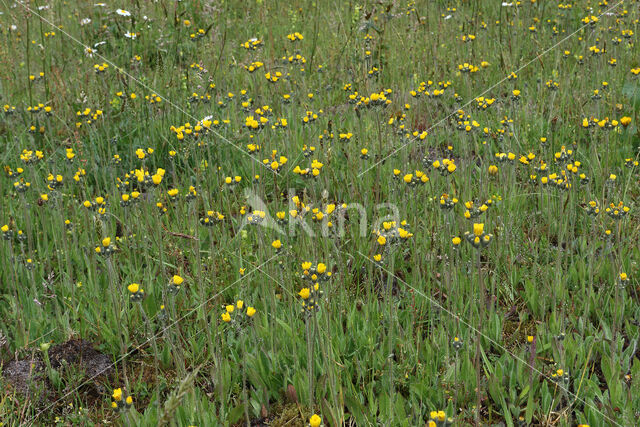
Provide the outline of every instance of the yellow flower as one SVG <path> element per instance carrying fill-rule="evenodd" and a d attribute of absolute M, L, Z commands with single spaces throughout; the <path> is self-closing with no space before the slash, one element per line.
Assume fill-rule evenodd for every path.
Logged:
<path fill-rule="evenodd" d="M 109 247 L 111 242 L 111 239 L 108 237 L 107 237 L 103 239 L 102 242 L 103 247 Z"/>
<path fill-rule="evenodd" d="M 625 116 L 620 119 L 620 123 L 625 127 L 626 127 L 630 124 L 632 120 L 631 117 Z"/>
<path fill-rule="evenodd" d="M 299 295 L 301 298 L 305 300 L 309 298 L 310 296 L 310 289 L 308 288 L 304 288 L 300 290 Z"/>
<path fill-rule="evenodd" d="M 238 309 L 242 309 L 244 305 L 244 304 L 243 300 L 238 300 L 236 304 L 236 305 Z"/>
<path fill-rule="evenodd" d="M 381 246 L 386 244 L 386 238 L 383 236 L 379 236 L 377 240 L 377 241 Z"/>
<path fill-rule="evenodd" d="M 321 425 L 322 421 L 321 417 L 316 414 L 315 414 L 311 416 L 309 420 L 309 425 L 312 427 L 318 427 Z"/>
<path fill-rule="evenodd" d="M 225 308 L 228 313 L 232 313 L 233 312 L 235 307 L 233 306 L 235 305 L 227 305 Z"/>
<path fill-rule="evenodd" d="M 475 236 L 480 236 L 483 234 L 484 228 L 484 224 L 482 223 L 474 223 L 473 226 L 473 232 Z"/>
<path fill-rule="evenodd" d="M 128 405 L 132 405 L 132 403 L 133 401 L 131 396 L 127 396 L 126 400 L 126 404 Z"/>
<path fill-rule="evenodd" d="M 498 167 L 494 165 L 490 165 L 488 169 L 489 174 L 492 175 L 496 175 L 498 172 Z"/>
<path fill-rule="evenodd" d="M 277 250 L 281 248 L 282 246 L 282 244 L 280 240 L 278 239 L 279 240 L 274 240 L 272 243 L 272 247 Z"/>
<path fill-rule="evenodd" d="M 461 238 L 456 236 L 452 239 L 452 243 L 456 246 L 458 246 L 461 242 Z"/>
<path fill-rule="evenodd" d="M 256 309 L 252 307 L 248 307 L 247 310 L 247 316 L 252 317 L 255 315 L 256 311 Z"/>
<path fill-rule="evenodd" d="M 180 285 L 182 284 L 184 280 L 181 276 L 177 275 L 174 275 L 172 278 L 172 283 L 176 285 Z"/>
<path fill-rule="evenodd" d="M 139 291 L 140 287 L 140 285 L 136 283 L 132 283 L 126 288 L 132 293 L 136 293 Z"/>
<path fill-rule="evenodd" d="M 319 263 L 317 266 L 317 272 L 321 274 L 325 273 L 326 269 L 326 265 L 323 263 Z"/>
<path fill-rule="evenodd" d="M 122 399 L 122 389 L 120 388 L 116 388 L 118 389 L 114 389 L 113 392 L 112 396 L 115 401 L 121 401 Z"/>
<path fill-rule="evenodd" d="M 527 341 L 528 343 L 532 343 L 533 341 L 533 339 L 534 337 L 530 335 L 528 336 L 527 337 Z"/>
<path fill-rule="evenodd" d="M 221 317 L 224 322 L 230 322 L 231 318 L 229 313 L 227 312 L 223 312 L 225 313 L 222 313 Z"/>
<path fill-rule="evenodd" d="M 3 225 L 0 229 L 3 233 L 4 233 L 8 232 L 9 228 L 7 224 Z"/>

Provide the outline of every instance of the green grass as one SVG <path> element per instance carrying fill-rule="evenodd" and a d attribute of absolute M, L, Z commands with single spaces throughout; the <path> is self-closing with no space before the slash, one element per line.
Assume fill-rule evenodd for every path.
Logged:
<path fill-rule="evenodd" d="M 276 425 L 307 425 L 313 413 L 326 425 L 423 425 L 443 411 L 452 424 L 634 425 L 640 410 L 638 198 L 640 194 L 638 113 L 640 104 L 637 2 L 546 2 L 451 1 L 381 2 L 358 1 L 140 2 L 124 6 L 131 16 L 117 14 L 116 7 L 69 0 L 65 2 L 0 2 L 0 166 L 0 226 L 5 225 L 0 242 L 0 361 L 36 359 L 43 371 L 22 391 L 1 367 L 0 425 L 102 424 L 105 420 L 120 425 L 240 425 L 260 420 Z M 58 345 L 73 339 L 85 339 L 114 363 L 101 375 L 89 374 L 84 362 L 57 364 Z M 119 388 L 134 400 L 123 410 L 112 410 L 113 392 Z M 488 245 L 476 249 L 464 234 L 473 233 L 490 236 Z M 127 286 L 134 282 L 144 291 L 136 302 Z M 630 208 L 617 220 L 609 203 Z M 228 305 L 236 305 L 227 322 L 222 319 Z M 458 201 L 449 210 L 440 201 Z M 593 200 L 599 214 L 587 213 Z M 177 289 L 173 276 L 185 279 Z M 294 43 L 287 35 L 302 34 Z"/>

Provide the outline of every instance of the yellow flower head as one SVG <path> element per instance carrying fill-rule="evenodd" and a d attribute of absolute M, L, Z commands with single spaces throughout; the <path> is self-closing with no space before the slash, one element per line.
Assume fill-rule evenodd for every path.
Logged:
<path fill-rule="evenodd" d="M 482 223 L 474 223 L 473 226 L 473 232 L 475 236 L 480 236 L 483 234 L 484 230 L 484 224 Z"/>
<path fill-rule="evenodd" d="M 316 414 L 315 414 L 311 416 L 309 420 L 309 425 L 312 427 L 318 427 L 321 425 L 322 421 L 321 417 Z"/>
<path fill-rule="evenodd" d="M 300 290 L 299 295 L 301 298 L 305 300 L 309 298 L 310 296 L 310 289 L 308 288 L 304 288 Z"/>

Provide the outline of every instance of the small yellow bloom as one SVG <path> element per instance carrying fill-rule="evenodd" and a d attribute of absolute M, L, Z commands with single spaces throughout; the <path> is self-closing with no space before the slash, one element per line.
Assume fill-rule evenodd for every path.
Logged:
<path fill-rule="evenodd" d="M 474 223 L 473 226 L 473 232 L 475 236 L 480 236 L 483 234 L 484 230 L 484 224 L 482 223 Z"/>
<path fill-rule="evenodd" d="M 309 425 L 312 427 L 318 427 L 321 425 L 322 421 L 321 417 L 316 414 L 315 414 L 311 416 L 309 420 Z"/>
<path fill-rule="evenodd" d="M 247 310 L 247 316 L 252 317 L 254 316 L 257 310 L 256 309 L 252 307 L 248 307 Z"/>
<path fill-rule="evenodd" d="M 304 288 L 300 290 L 299 295 L 301 298 L 305 300 L 309 298 L 310 296 L 310 289 L 308 288 Z"/>

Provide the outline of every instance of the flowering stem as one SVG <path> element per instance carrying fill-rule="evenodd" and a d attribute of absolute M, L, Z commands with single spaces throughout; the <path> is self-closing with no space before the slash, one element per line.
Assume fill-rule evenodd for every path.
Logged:
<path fill-rule="evenodd" d="M 309 403 L 309 408 L 312 413 L 314 409 L 314 388 L 313 365 L 313 346 L 314 332 L 310 320 L 310 316 L 307 316 L 305 320 L 305 326 L 307 338 L 307 369 L 308 381 Z"/>
<path fill-rule="evenodd" d="M 479 308 L 479 318 L 477 328 L 475 364 L 476 372 L 476 425 L 480 425 L 481 386 L 481 362 L 480 358 L 481 346 L 481 332 L 485 309 L 486 299 L 485 291 L 481 268 L 481 253 L 479 249 L 477 251 L 477 267 L 480 299 Z"/>
<path fill-rule="evenodd" d="M 138 303 L 147 330 L 149 335 L 151 336 L 151 340 L 154 353 L 154 377 L 156 380 L 156 399 L 159 399 L 159 368 L 158 364 L 159 352 L 157 346 L 156 337 L 154 333 L 153 327 L 144 309 L 142 302 Z"/>
<path fill-rule="evenodd" d="M 393 404 L 393 398 L 395 394 L 393 374 L 394 352 L 395 347 L 394 344 L 394 327 L 393 329 L 394 318 L 392 294 L 394 263 L 395 258 L 391 255 L 390 267 L 390 272 L 387 276 L 387 292 L 386 299 L 388 311 L 388 357 L 387 355 L 389 372 L 388 375 L 389 383 L 388 388 L 389 398 Z"/>
<path fill-rule="evenodd" d="M 248 393 L 247 386 L 247 377 L 246 373 L 247 369 L 247 348 L 246 344 L 242 350 L 243 354 L 242 376 L 243 386 L 243 393 L 244 413 L 247 427 L 250 427 L 251 423 L 250 424 L 249 411 Z"/>
<path fill-rule="evenodd" d="M 126 371 L 125 357 L 126 351 L 126 344 L 122 334 L 127 333 L 126 325 L 121 321 L 122 309 L 120 303 L 120 299 L 118 295 L 122 294 L 118 291 L 116 283 L 115 273 L 111 259 L 108 257 L 106 261 L 108 269 L 109 281 L 111 290 L 110 294 L 112 295 L 112 303 L 116 313 L 116 321 L 122 356 L 121 361 L 123 374 L 125 381 L 126 388 L 129 389 L 128 377 Z"/>

